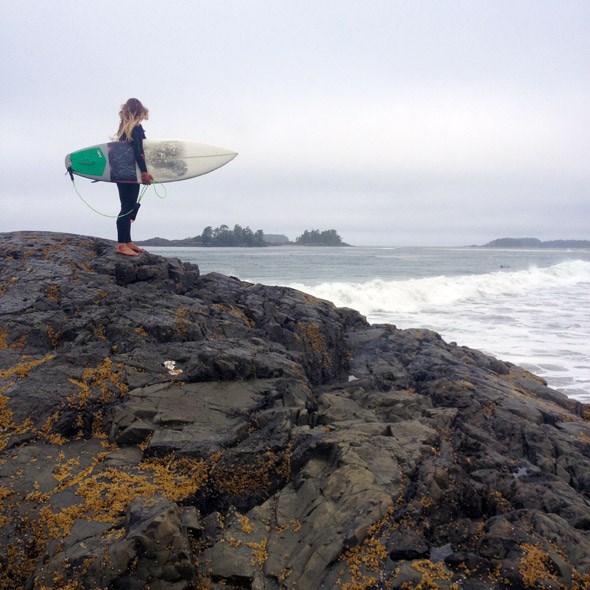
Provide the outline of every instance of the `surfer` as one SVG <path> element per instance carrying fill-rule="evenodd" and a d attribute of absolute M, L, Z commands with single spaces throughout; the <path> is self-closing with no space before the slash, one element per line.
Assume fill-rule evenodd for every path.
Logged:
<path fill-rule="evenodd" d="M 148 185 L 153 181 L 153 177 L 147 170 L 143 147 L 143 141 L 145 134 L 141 122 L 149 118 L 149 111 L 137 98 L 130 98 L 122 105 L 119 113 L 120 121 L 117 137 L 119 141 L 132 142 L 135 160 L 141 172 L 141 183 Z M 138 199 L 140 187 L 138 183 L 117 183 L 121 205 L 121 210 L 117 219 L 117 242 L 115 251 L 120 254 L 131 256 L 137 256 L 144 250 L 131 241 L 131 223 L 135 220 L 139 207 Z"/>

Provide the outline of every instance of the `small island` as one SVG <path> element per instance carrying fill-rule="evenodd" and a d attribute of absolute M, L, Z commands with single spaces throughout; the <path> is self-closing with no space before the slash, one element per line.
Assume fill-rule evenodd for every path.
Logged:
<path fill-rule="evenodd" d="M 263 247 L 267 245 L 262 229 L 254 232 L 248 227 L 244 228 L 236 223 L 232 231 L 228 226 L 224 224 L 214 229 L 210 226 L 207 226 L 200 235 L 183 239 L 170 240 L 158 237 L 149 239 L 138 243 L 143 246 L 186 247 Z"/>
<path fill-rule="evenodd" d="M 169 239 L 158 237 L 136 242 L 140 246 L 165 247 L 261 247 L 283 245 L 321 246 L 350 246 L 344 243 L 335 229 L 321 231 L 316 229 L 310 230 L 305 230 L 303 234 L 291 242 L 288 237 L 281 234 L 266 234 L 260 229 L 254 232 L 248 227 L 244 228 L 237 224 L 231 229 L 225 224 L 215 228 L 207 226 L 200 235 L 181 239 Z"/>
<path fill-rule="evenodd" d="M 315 229 L 311 231 L 307 230 L 295 240 L 295 244 L 307 246 L 349 246 L 349 244 L 344 243 L 338 233 L 333 229 L 322 231 Z"/>
<path fill-rule="evenodd" d="M 551 249 L 556 248 L 590 248 L 590 241 L 586 240 L 562 240 L 542 241 L 536 238 L 499 238 L 480 246 L 475 247 L 492 248 L 547 248 Z"/>

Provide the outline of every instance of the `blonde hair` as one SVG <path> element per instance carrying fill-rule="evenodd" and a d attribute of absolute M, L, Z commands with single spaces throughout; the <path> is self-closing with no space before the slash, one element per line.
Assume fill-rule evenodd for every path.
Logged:
<path fill-rule="evenodd" d="M 124 134 L 127 141 L 131 141 L 133 128 L 145 120 L 149 119 L 149 111 L 137 98 L 129 98 L 125 104 L 121 105 L 121 109 L 119 113 L 120 121 L 119 128 L 116 136 L 119 141 Z"/>

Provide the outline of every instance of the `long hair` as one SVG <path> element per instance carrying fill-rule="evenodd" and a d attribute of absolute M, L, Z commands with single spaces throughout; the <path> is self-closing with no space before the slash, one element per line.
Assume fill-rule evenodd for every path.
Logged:
<path fill-rule="evenodd" d="M 147 108 L 143 106 L 140 100 L 133 98 L 129 98 L 125 104 L 121 105 L 121 109 L 119 113 L 120 121 L 119 128 L 116 136 L 119 141 L 124 134 L 127 141 L 132 141 L 132 131 L 134 127 L 149 118 L 149 112 Z"/>

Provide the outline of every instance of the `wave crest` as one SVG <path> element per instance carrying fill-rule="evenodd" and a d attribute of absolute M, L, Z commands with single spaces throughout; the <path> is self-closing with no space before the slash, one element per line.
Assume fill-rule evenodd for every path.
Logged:
<path fill-rule="evenodd" d="M 564 262 L 544 268 L 532 267 L 526 270 L 516 271 L 503 270 L 487 274 L 463 276 L 442 276 L 392 281 L 377 279 L 362 283 L 349 282 L 328 282 L 310 286 L 298 283 L 292 283 L 287 285 L 317 297 L 329 300 L 339 307 L 351 307 L 366 315 L 396 312 L 414 312 L 441 306 L 448 306 L 462 301 L 526 295 L 533 296 L 536 292 L 543 291 L 546 296 L 548 291 L 590 282 L 590 262 L 579 260 Z"/>

